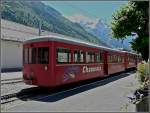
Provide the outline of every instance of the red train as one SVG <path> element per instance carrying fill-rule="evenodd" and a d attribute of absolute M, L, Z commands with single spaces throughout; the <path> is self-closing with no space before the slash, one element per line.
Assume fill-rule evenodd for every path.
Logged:
<path fill-rule="evenodd" d="M 51 35 L 47 36 L 42 36 L 26 41 L 23 45 L 23 78 L 25 83 L 39 86 L 50 87 L 60 86 L 61 85 L 75 82 L 79 81 L 93 78 L 98 77 L 102 77 L 107 76 L 111 74 L 123 71 L 130 68 L 134 68 L 138 65 L 136 64 L 142 59 L 139 55 L 132 53 L 117 50 L 92 44 L 87 42 L 82 41 L 64 37 L 62 36 Z"/>

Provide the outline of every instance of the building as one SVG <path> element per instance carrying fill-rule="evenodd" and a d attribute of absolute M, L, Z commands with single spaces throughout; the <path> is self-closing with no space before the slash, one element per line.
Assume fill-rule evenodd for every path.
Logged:
<path fill-rule="evenodd" d="M 18 70 L 22 69 L 22 47 L 23 41 L 27 40 L 31 38 L 39 35 L 39 30 L 35 28 L 29 27 L 24 25 L 9 21 L 1 19 L 1 69 L 2 73 L 4 71 Z M 45 31 L 40 34 L 43 35 L 53 34 L 53 33 L 46 31 Z"/>

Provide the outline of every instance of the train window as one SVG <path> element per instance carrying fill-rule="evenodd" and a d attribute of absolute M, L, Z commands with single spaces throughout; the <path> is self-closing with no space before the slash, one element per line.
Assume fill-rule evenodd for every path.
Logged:
<path fill-rule="evenodd" d="M 84 61 L 85 53 L 81 51 L 80 54 L 80 62 L 83 63 Z"/>
<path fill-rule="evenodd" d="M 48 64 L 49 62 L 49 48 L 47 47 L 40 47 L 42 48 L 38 48 L 38 63 L 43 64 Z"/>
<path fill-rule="evenodd" d="M 119 62 L 125 62 L 123 60 L 123 56 L 121 56 L 121 61 Z"/>
<path fill-rule="evenodd" d="M 24 58 L 23 62 L 24 60 L 24 64 L 28 64 L 28 48 L 24 48 L 23 53 L 23 60 Z"/>
<path fill-rule="evenodd" d="M 110 62 L 110 55 L 108 55 L 108 62 Z"/>
<path fill-rule="evenodd" d="M 117 62 L 118 55 L 117 57 L 117 55 L 113 55 L 113 62 Z"/>
<path fill-rule="evenodd" d="M 100 53 L 100 62 L 103 62 L 103 55 L 104 54 Z"/>
<path fill-rule="evenodd" d="M 84 61 L 84 52 L 76 50 L 75 52 L 74 50 L 74 62 L 77 63 L 83 63 Z"/>
<path fill-rule="evenodd" d="M 32 48 L 32 62 L 30 63 L 35 64 L 36 62 L 36 48 Z"/>
<path fill-rule="evenodd" d="M 128 55 L 128 63 L 130 61 L 130 57 Z"/>
<path fill-rule="evenodd" d="M 101 61 L 100 54 L 95 54 L 96 60 L 97 63 Z"/>
<path fill-rule="evenodd" d="M 114 60 L 113 59 L 112 55 L 110 55 L 108 56 L 108 60 L 110 63 Z"/>
<path fill-rule="evenodd" d="M 119 57 L 120 56 L 116 55 L 115 62 L 119 62 Z"/>
<path fill-rule="evenodd" d="M 132 62 L 132 55 L 129 56 L 129 61 Z"/>
<path fill-rule="evenodd" d="M 74 62 L 77 63 L 79 62 L 80 58 L 80 56 L 79 51 L 74 51 Z"/>
<path fill-rule="evenodd" d="M 118 62 L 121 62 L 121 58 L 122 57 L 118 56 Z"/>
<path fill-rule="evenodd" d="M 70 63 L 71 61 L 71 54 L 69 49 L 59 48 L 57 48 L 57 63 L 61 63 L 59 64 L 64 63 Z"/>
<path fill-rule="evenodd" d="M 124 63 L 124 56 L 122 56 L 122 63 Z"/>
<path fill-rule="evenodd" d="M 87 63 L 94 63 L 94 58 L 95 54 L 92 52 L 87 52 L 86 59 Z"/>
<path fill-rule="evenodd" d="M 119 57 L 121 56 L 117 56 L 117 62 L 119 62 Z"/>
<path fill-rule="evenodd" d="M 31 64 L 32 60 L 32 48 L 29 48 L 29 62 L 27 63 Z"/>
<path fill-rule="evenodd" d="M 95 54 L 96 60 L 97 63 L 102 62 L 103 62 L 103 60 L 102 53 L 97 54 L 99 53 Z"/>
<path fill-rule="evenodd" d="M 112 57 L 112 63 L 115 62 L 115 55 L 110 56 Z"/>
<path fill-rule="evenodd" d="M 120 56 L 120 62 L 122 62 L 122 56 Z"/>

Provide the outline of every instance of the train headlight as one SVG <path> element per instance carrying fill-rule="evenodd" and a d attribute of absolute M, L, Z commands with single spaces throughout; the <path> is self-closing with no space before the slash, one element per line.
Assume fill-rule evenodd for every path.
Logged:
<path fill-rule="evenodd" d="M 44 69 L 47 70 L 48 70 L 48 66 L 45 66 Z"/>

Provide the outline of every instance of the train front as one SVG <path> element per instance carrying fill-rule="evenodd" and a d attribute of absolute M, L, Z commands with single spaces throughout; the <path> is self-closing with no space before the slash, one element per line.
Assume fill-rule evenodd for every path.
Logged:
<path fill-rule="evenodd" d="M 34 85 L 38 86 L 47 87 L 51 86 L 53 81 L 54 81 L 51 75 L 51 66 L 49 65 L 50 57 L 50 42 L 46 41 L 45 42 L 41 42 L 37 41 L 37 42 L 24 43 L 23 46 L 23 79 L 26 84 L 30 85 Z"/>

